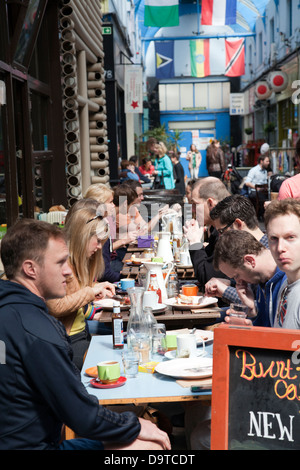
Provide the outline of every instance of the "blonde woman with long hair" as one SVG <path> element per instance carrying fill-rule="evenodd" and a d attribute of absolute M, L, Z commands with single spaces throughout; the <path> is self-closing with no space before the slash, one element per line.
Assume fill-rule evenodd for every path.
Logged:
<path fill-rule="evenodd" d="M 97 314 L 97 309 L 93 303 L 94 300 L 113 296 L 116 288 L 108 282 L 96 282 L 97 278 L 101 277 L 105 268 L 102 252 L 102 248 L 109 236 L 109 226 L 103 215 L 99 215 L 98 210 L 94 207 L 86 207 L 72 211 L 66 221 L 65 228 L 68 240 L 69 256 L 69 264 L 73 274 L 67 280 L 67 286 L 65 298 L 48 301 L 47 305 L 51 314 L 62 321 L 70 338 L 73 354 L 73 363 L 81 370 L 85 351 L 89 348 L 90 336 L 87 325 L 87 320 Z"/>
<path fill-rule="evenodd" d="M 155 170 L 154 174 L 158 175 L 161 179 L 163 183 L 165 189 L 175 189 L 175 183 L 173 173 L 173 166 L 172 162 L 170 158 L 167 154 L 167 149 L 164 142 L 159 142 L 156 146 L 156 150 L 157 156 L 154 163 Z"/>

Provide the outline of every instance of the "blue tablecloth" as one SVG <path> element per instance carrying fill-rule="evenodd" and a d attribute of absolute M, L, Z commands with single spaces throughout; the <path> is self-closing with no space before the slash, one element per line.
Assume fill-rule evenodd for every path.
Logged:
<path fill-rule="evenodd" d="M 105 336 L 93 336 L 84 364 L 81 375 L 83 384 L 85 385 L 89 393 L 96 396 L 100 400 L 128 400 L 132 399 L 132 403 L 137 399 L 148 398 L 144 402 L 159 401 L 163 402 L 166 401 L 180 401 L 182 397 L 191 397 L 199 395 L 204 395 L 206 396 L 211 394 L 211 390 L 204 390 L 196 393 L 192 393 L 189 387 L 183 387 L 176 383 L 176 378 L 166 376 L 156 372 L 153 374 L 143 372 L 139 372 L 137 378 L 128 378 L 125 384 L 119 388 L 101 389 L 94 388 L 90 383 L 91 378 L 85 374 L 85 370 L 89 368 L 94 367 L 101 361 L 116 360 L 120 362 L 121 368 L 121 375 L 123 375 L 122 354 L 122 350 L 114 350 L 112 344 L 112 335 Z M 207 353 L 212 354 L 212 342 L 206 345 L 206 349 Z M 161 360 L 168 360 L 165 357 Z"/>

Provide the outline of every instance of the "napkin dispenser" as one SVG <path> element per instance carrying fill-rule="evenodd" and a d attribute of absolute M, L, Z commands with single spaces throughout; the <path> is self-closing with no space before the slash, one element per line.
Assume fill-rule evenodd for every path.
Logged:
<path fill-rule="evenodd" d="M 154 237 L 153 237 L 149 235 L 147 236 L 141 236 L 137 238 L 138 246 L 138 248 L 150 248 L 153 246 L 154 242 Z"/>

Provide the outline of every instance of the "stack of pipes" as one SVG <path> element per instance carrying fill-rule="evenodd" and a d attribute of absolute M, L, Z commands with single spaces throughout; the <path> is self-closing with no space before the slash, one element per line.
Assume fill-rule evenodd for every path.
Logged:
<path fill-rule="evenodd" d="M 89 184 L 98 182 L 109 183 L 109 159 L 107 141 L 105 82 L 103 63 L 104 57 L 102 31 L 101 6 L 98 0 L 62 0 L 60 12 L 62 58 L 66 143 L 67 194 L 70 206 L 84 193 Z"/>
<path fill-rule="evenodd" d="M 81 174 L 79 124 L 78 104 L 77 99 L 78 94 L 76 53 L 74 23 L 69 14 L 71 9 L 65 3 L 60 12 L 61 40 L 62 74 L 64 117 L 65 143 L 66 166 L 67 178 L 67 194 L 69 206 L 77 201 L 81 194 Z"/>
<path fill-rule="evenodd" d="M 88 96 L 99 105 L 99 109 L 97 113 L 90 113 L 90 140 L 91 162 L 91 168 L 94 170 L 95 174 L 92 178 L 92 183 L 107 183 L 109 180 L 109 161 L 107 141 L 106 107 L 105 87 L 104 76 L 104 69 L 102 64 L 99 62 L 88 67 Z"/>

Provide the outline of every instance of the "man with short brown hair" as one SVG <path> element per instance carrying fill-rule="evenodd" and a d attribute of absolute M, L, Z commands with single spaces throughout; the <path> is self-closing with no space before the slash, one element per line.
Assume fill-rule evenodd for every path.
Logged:
<path fill-rule="evenodd" d="M 269 248 L 278 267 L 285 273 L 287 278 L 279 293 L 278 308 L 274 326 L 292 329 L 300 329 L 300 201 L 296 199 L 285 199 L 278 201 L 272 201 L 267 208 L 265 215 L 265 221 L 269 242 Z"/>
<path fill-rule="evenodd" d="M 118 449 L 170 449 L 169 439 L 166 434 L 148 421 L 138 418 L 132 413 L 114 413 L 101 406 L 95 397 L 89 394 L 81 382 L 79 371 L 72 362 L 72 352 L 66 331 L 62 323 L 48 313 L 46 301 L 64 296 L 66 292 L 66 279 L 71 273 L 68 263 L 69 252 L 63 234 L 59 228 L 46 222 L 33 220 L 20 220 L 13 227 L 9 228 L 1 243 L 1 258 L 8 280 L 0 280 L 0 339 L 4 342 L 6 349 L 5 364 L 0 364 L 0 450 L 101 450 L 105 448 Z M 60 442 L 63 423 L 83 438 Z"/>
<path fill-rule="evenodd" d="M 216 245 L 214 255 L 214 264 L 215 268 L 220 270 L 229 277 L 235 279 L 236 283 L 236 288 L 242 302 L 250 308 L 249 314 L 256 326 L 264 326 L 268 327 L 273 326 L 276 313 L 276 310 L 278 293 L 285 278 L 285 274 L 277 266 L 269 249 L 263 245 L 249 232 L 237 230 L 229 230 L 220 237 Z M 255 299 L 249 284 L 255 284 L 257 287 Z"/>

